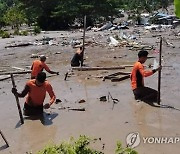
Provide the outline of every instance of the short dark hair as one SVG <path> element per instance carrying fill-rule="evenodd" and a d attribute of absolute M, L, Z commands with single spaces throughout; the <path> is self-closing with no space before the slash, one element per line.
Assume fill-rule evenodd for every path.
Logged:
<path fill-rule="evenodd" d="M 142 51 L 139 51 L 138 55 L 139 59 L 141 57 L 147 57 L 148 56 L 148 52 L 145 50 L 141 50 Z"/>
<path fill-rule="evenodd" d="M 42 72 L 38 73 L 38 74 L 36 78 L 40 83 L 44 83 L 44 82 L 46 79 L 46 73 L 45 72 Z"/>

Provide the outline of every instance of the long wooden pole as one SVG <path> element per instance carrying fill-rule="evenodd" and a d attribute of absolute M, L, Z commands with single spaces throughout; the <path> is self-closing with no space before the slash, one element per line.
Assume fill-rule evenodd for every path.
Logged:
<path fill-rule="evenodd" d="M 2 132 L 0 129 L 0 133 L 7 146 L 8 148 L 9 146 L 9 144 Z"/>
<path fill-rule="evenodd" d="M 24 121 L 21 109 L 18 96 L 16 94 L 15 96 L 18 109 L 21 122 L 21 124 L 24 124 Z M 12 73 L 11 76 L 11 77 L 13 88 L 16 88 L 15 81 Z"/>
<path fill-rule="evenodd" d="M 83 44 L 82 55 L 81 64 L 81 68 L 83 65 L 84 60 L 84 56 L 85 44 L 85 39 L 86 25 L 86 14 L 84 17 L 84 25 L 83 38 Z"/>
<path fill-rule="evenodd" d="M 161 68 L 158 72 L 158 97 L 157 95 L 158 99 L 157 97 L 157 102 L 160 106 L 161 96 Z M 162 51 L 162 37 L 160 37 L 160 44 L 159 57 L 159 67 L 161 67 L 161 63 Z"/>
<path fill-rule="evenodd" d="M 113 70 L 120 69 L 124 69 L 126 68 L 122 66 L 118 66 L 116 67 L 72 67 L 72 70 L 83 71 L 90 71 L 103 70 Z"/>

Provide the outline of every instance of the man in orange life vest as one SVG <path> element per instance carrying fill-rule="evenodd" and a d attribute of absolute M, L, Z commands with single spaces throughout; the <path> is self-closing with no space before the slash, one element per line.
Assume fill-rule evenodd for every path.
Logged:
<path fill-rule="evenodd" d="M 138 57 L 139 59 L 134 65 L 131 74 L 131 84 L 134 95 L 136 100 L 149 101 L 156 102 L 157 100 L 157 96 L 158 92 L 155 90 L 144 86 L 144 77 L 147 77 L 152 75 L 162 67 L 159 67 L 156 69 L 150 71 L 144 70 L 143 62 L 144 63 L 145 63 L 148 57 L 148 52 L 143 50 L 142 50 L 138 53 Z"/>
<path fill-rule="evenodd" d="M 21 93 L 17 92 L 17 90 L 16 88 L 12 88 L 12 92 L 13 94 L 18 96 L 19 97 L 25 97 L 27 94 L 26 102 L 25 100 L 24 107 L 24 115 L 28 116 L 37 115 L 42 115 L 43 113 L 43 108 L 46 109 L 50 108 L 50 107 L 54 102 L 56 98 L 56 97 L 53 91 L 52 87 L 48 81 L 46 81 L 46 74 L 45 72 L 41 72 L 37 75 L 36 79 L 28 80 L 24 88 Z M 47 91 L 50 97 L 50 102 L 44 105 L 43 105 L 46 95 L 46 93 Z"/>
<path fill-rule="evenodd" d="M 35 60 L 32 65 L 31 70 L 32 70 L 31 75 L 31 79 L 35 79 L 38 73 L 43 71 L 43 69 L 44 69 L 51 74 L 55 74 L 59 75 L 59 72 L 55 72 L 50 70 L 48 66 L 47 66 L 45 62 L 46 60 L 46 56 L 42 55 L 40 56 L 40 60 Z"/>

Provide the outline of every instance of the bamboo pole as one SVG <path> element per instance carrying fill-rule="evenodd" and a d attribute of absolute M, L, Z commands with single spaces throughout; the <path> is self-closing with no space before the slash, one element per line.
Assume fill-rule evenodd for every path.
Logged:
<path fill-rule="evenodd" d="M 83 44 L 82 55 L 81 64 L 81 68 L 83 65 L 84 60 L 84 56 L 85 44 L 85 39 L 86 25 L 86 14 L 84 17 L 84 25 L 83 38 Z"/>
<path fill-rule="evenodd" d="M 158 97 L 157 95 L 158 99 L 157 97 L 157 102 L 160 106 L 160 102 L 161 98 L 160 100 L 161 96 L 161 68 L 158 72 Z M 159 67 L 161 67 L 161 63 L 162 49 L 162 37 L 160 37 L 160 48 L 159 52 L 160 50 L 159 55 Z"/>
<path fill-rule="evenodd" d="M 15 96 L 17 105 L 19 113 L 21 124 L 24 124 L 24 121 L 21 109 L 18 96 L 16 94 Z M 13 88 L 16 88 L 15 81 L 12 73 L 11 76 L 11 77 Z"/>

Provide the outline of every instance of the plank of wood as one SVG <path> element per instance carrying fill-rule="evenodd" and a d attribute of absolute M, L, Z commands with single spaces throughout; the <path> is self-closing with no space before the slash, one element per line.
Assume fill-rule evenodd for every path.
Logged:
<path fill-rule="evenodd" d="M 117 66 L 119 67 L 72 67 L 72 70 L 85 71 L 89 71 L 102 70 L 110 70 L 121 69 L 125 69 L 125 67 L 121 66 Z"/>

